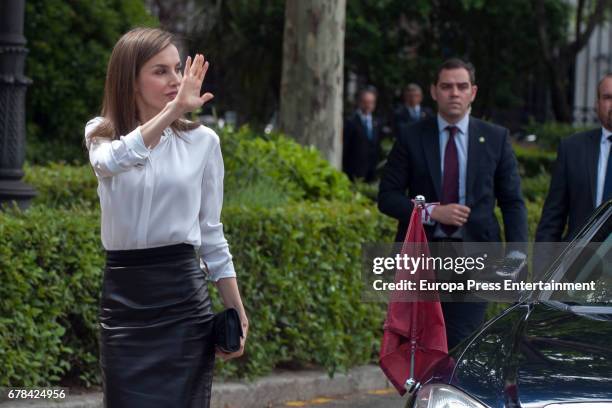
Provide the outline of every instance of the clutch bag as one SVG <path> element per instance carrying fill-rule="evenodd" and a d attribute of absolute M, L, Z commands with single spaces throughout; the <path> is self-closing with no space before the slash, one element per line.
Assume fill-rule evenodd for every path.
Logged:
<path fill-rule="evenodd" d="M 214 315 L 214 331 L 215 345 L 224 352 L 228 353 L 237 352 L 240 348 L 240 340 L 243 335 L 241 323 L 238 313 L 235 308 L 229 308 Z"/>

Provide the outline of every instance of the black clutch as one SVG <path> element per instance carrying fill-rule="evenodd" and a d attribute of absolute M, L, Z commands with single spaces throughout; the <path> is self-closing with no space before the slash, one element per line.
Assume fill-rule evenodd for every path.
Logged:
<path fill-rule="evenodd" d="M 240 340 L 243 335 L 240 319 L 237 311 L 233 308 L 229 308 L 214 315 L 214 331 L 215 345 L 224 352 L 228 353 L 237 352 L 240 348 Z"/>

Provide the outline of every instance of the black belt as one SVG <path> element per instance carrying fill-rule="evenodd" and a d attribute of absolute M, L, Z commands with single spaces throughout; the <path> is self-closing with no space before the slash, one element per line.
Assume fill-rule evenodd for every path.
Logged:
<path fill-rule="evenodd" d="M 140 249 L 122 250 L 106 250 L 106 262 L 107 266 L 135 266 L 142 265 L 142 266 L 165 262 L 177 262 L 191 258 L 196 258 L 195 247 L 189 244 L 182 243 L 166 246 Z"/>

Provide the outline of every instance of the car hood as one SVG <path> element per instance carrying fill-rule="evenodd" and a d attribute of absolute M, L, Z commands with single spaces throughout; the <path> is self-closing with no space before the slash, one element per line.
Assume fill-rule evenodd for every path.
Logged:
<path fill-rule="evenodd" d="M 454 353 L 454 358 L 457 362 L 449 379 L 450 383 L 490 406 L 530 406 L 537 407 L 556 402 L 601 401 L 612 401 L 612 322 L 608 314 L 606 319 L 594 315 L 578 314 L 542 303 L 517 305 L 489 324 L 479 334 L 474 336 Z"/>

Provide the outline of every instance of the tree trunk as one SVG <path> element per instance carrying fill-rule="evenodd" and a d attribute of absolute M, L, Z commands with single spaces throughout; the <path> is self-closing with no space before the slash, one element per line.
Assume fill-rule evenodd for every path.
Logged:
<path fill-rule="evenodd" d="M 584 16 L 588 10 L 585 0 L 579 0 L 576 7 L 575 32 L 575 39 L 571 42 L 558 46 L 557 50 L 553 50 L 553 45 L 547 31 L 547 18 L 545 10 L 545 0 L 538 0 L 534 2 L 534 6 L 538 35 L 543 57 L 550 73 L 550 87 L 554 114 L 557 121 L 572 123 L 573 118 L 572 103 L 566 90 L 570 83 L 569 78 L 569 69 L 574 63 L 579 52 L 586 46 L 596 26 L 604 20 L 605 14 L 612 4 L 612 0 L 595 0 L 595 7 L 586 20 L 585 29 L 582 29 Z"/>
<path fill-rule="evenodd" d="M 346 0 L 287 0 L 286 5 L 283 44 L 283 56 L 279 122 L 281 130 L 297 140 L 302 145 L 314 145 L 335 168 L 341 168 L 342 142 L 342 109 L 345 13 L 346 9 Z"/>
<path fill-rule="evenodd" d="M 562 122 L 571 123 L 573 119 L 572 104 L 569 98 L 568 91 L 570 85 L 569 76 L 569 70 L 566 64 L 570 61 L 563 59 L 558 59 L 556 65 L 549 66 L 551 99 L 553 111 L 556 120 Z"/>

